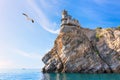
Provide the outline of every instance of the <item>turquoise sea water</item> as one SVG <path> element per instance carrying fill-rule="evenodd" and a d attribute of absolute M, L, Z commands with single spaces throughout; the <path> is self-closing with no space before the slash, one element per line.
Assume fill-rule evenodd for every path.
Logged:
<path fill-rule="evenodd" d="M 47 73 L 43 74 L 40 70 L 34 70 L 30 69 L 28 70 L 0 70 L 0 80 L 120 80 L 120 74 L 87 74 L 73 73 Z"/>

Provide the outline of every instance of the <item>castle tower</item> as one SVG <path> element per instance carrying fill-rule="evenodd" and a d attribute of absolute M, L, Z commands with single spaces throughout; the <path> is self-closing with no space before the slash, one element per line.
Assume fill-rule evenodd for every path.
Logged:
<path fill-rule="evenodd" d="M 62 13 L 61 26 L 67 23 L 68 14 L 66 10 L 63 10 Z"/>
<path fill-rule="evenodd" d="M 62 19 L 66 18 L 67 16 L 68 15 L 66 10 L 63 10 L 62 13 Z"/>
<path fill-rule="evenodd" d="M 61 26 L 62 27 L 64 25 L 75 26 L 80 27 L 78 20 L 72 18 L 72 16 L 68 14 L 69 13 L 65 10 L 63 10 L 62 13 Z"/>

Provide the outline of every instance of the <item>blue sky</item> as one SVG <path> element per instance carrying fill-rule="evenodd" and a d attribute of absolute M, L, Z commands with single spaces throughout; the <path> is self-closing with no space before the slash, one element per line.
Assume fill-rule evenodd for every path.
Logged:
<path fill-rule="evenodd" d="M 82 27 L 84 27 L 93 29 L 99 26 L 106 28 L 109 27 L 114 27 L 120 25 L 120 16 L 119 18 L 120 10 L 120 4 L 119 6 L 120 1 L 118 0 L 75 0 L 68 0 L 70 1 L 64 0 L 1 0 L 0 3 L 0 53 L 0 69 L 3 68 L 42 68 L 44 65 L 41 60 L 45 53 L 47 52 L 53 47 L 54 41 L 58 34 L 60 28 L 61 10 L 66 9 L 69 13 L 71 15 L 75 18 L 78 19 Z M 31 23 L 31 22 L 26 20 L 22 13 L 25 13 L 35 20 L 35 23 Z"/>

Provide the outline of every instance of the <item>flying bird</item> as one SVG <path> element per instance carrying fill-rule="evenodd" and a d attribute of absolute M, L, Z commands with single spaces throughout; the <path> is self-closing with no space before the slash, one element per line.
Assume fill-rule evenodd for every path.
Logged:
<path fill-rule="evenodd" d="M 34 22 L 34 20 L 27 15 L 28 14 L 22 13 L 25 17 L 26 15 L 27 20 L 30 20 L 33 24 Z"/>

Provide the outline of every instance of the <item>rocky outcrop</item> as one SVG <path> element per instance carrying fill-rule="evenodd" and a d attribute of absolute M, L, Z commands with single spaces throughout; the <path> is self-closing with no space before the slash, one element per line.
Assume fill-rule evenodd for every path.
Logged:
<path fill-rule="evenodd" d="M 119 30 L 111 29 L 99 29 L 93 30 L 87 29 L 80 27 L 80 24 L 79 27 L 77 22 L 77 25 L 73 25 L 73 23 L 68 22 L 67 19 L 66 12 L 65 12 L 62 20 L 67 20 L 62 22 L 65 22 L 61 26 L 60 32 L 58 36 L 55 41 L 54 46 L 43 58 L 42 61 L 43 61 L 45 65 L 43 69 L 43 72 L 71 72 L 90 73 L 110 73 L 114 72 L 115 73 L 119 73 L 120 71 L 120 32 Z"/>

